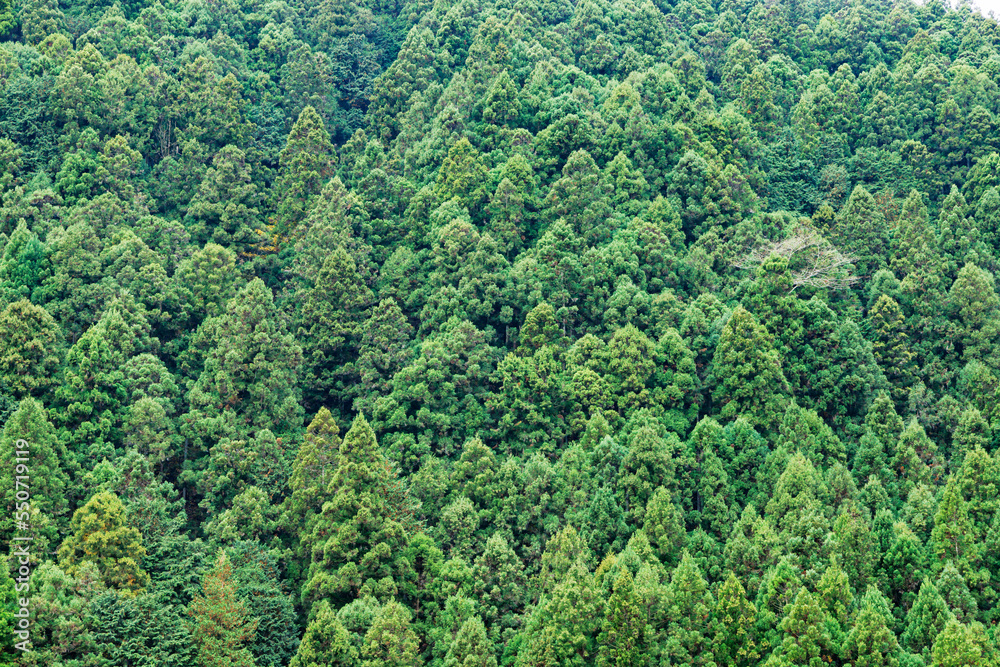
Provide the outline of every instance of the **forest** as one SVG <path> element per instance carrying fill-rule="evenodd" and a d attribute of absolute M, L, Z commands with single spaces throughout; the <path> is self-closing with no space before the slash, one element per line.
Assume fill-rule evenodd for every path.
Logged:
<path fill-rule="evenodd" d="M 859 0 L 0 0 L 0 545 L 11 567 L 0 569 L 0 667 L 843 667 L 1000 667 L 1000 227 L 1000 24 L 964 3 Z"/>

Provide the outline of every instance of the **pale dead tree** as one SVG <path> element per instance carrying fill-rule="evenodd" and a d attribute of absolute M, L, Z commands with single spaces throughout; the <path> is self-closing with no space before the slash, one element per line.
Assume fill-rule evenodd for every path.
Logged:
<path fill-rule="evenodd" d="M 768 243 L 755 247 L 744 257 L 733 264 L 738 268 L 754 270 L 772 256 L 777 255 L 788 260 L 794 290 L 801 286 L 806 286 L 837 290 L 847 289 L 860 279 L 852 273 L 854 258 L 841 252 L 814 230 L 807 229 L 780 241 Z"/>

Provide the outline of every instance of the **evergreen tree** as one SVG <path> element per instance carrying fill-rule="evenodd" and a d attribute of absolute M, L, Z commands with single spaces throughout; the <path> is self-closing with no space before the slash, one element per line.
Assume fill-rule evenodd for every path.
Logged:
<path fill-rule="evenodd" d="M 555 583 L 551 593 L 543 596 L 526 622 L 522 637 L 521 647 L 516 664 L 527 666 L 584 665 L 591 663 L 596 651 L 595 641 L 599 627 L 597 622 L 602 608 L 602 601 L 595 585 L 594 577 L 579 557 L 570 567 L 565 577 Z"/>
<path fill-rule="evenodd" d="M 787 391 L 787 383 L 782 372 L 779 358 L 764 330 L 744 308 L 736 308 L 720 335 L 713 362 L 713 371 L 717 384 L 712 397 L 721 407 L 721 416 L 730 420 L 742 415 L 753 424 L 767 430 L 774 429 L 778 423 Z"/>
<path fill-rule="evenodd" d="M 662 650 L 673 664 L 708 665 L 712 662 L 711 640 L 711 615 L 715 602 L 706 581 L 694 559 L 685 551 L 672 576 L 666 592 L 667 600 L 667 640 Z"/>
<path fill-rule="evenodd" d="M 344 367 L 356 360 L 367 310 L 374 298 L 371 291 L 363 281 L 352 258 L 343 247 L 338 247 L 324 262 L 313 287 L 302 291 L 299 297 L 300 302 L 298 339 L 302 342 L 304 359 L 307 370 L 304 380 L 314 403 L 327 401 L 331 395 L 345 395 L 358 374 L 353 369 Z"/>
<path fill-rule="evenodd" d="M 887 666 L 899 664 L 898 656 L 900 649 L 896 638 L 882 613 L 870 599 L 871 592 L 862 600 L 862 608 L 855 618 L 853 626 L 841 650 L 850 664 L 856 666 Z"/>
<path fill-rule="evenodd" d="M 905 629 L 901 637 L 901 643 L 912 652 L 929 656 L 935 640 L 949 622 L 954 620 L 954 615 L 932 582 L 928 579 L 924 579 L 916 600 L 906 617 Z"/>
<path fill-rule="evenodd" d="M 364 638 L 364 642 L 361 648 L 362 667 L 378 667 L 384 665 L 394 667 L 416 667 L 423 663 L 418 652 L 419 642 L 417 635 L 410 627 L 411 615 L 407 609 L 394 600 L 390 600 L 387 604 L 383 605 Z"/>
<path fill-rule="evenodd" d="M 474 616 L 463 623 L 449 649 L 444 662 L 445 667 L 497 667 L 496 658 L 492 655 L 493 647 L 487 639 L 485 627 L 480 619 Z"/>
<path fill-rule="evenodd" d="M 278 222 L 274 230 L 277 242 L 295 233 L 299 224 L 304 218 L 312 201 L 332 174 L 332 161 L 333 147 L 323 121 L 312 106 L 306 106 L 299 115 L 289 134 L 286 145 L 281 152 L 279 173 L 274 189 L 278 205 Z"/>
<path fill-rule="evenodd" d="M 300 545 L 304 544 L 303 537 L 312 533 L 314 523 L 321 513 L 326 491 L 336 469 L 340 445 L 339 429 L 328 409 L 321 408 L 307 428 L 303 443 L 296 454 L 288 484 L 291 493 L 287 500 L 282 522 Z M 299 549 L 296 553 L 297 558 L 304 563 L 309 561 L 309 554 Z"/>
<path fill-rule="evenodd" d="M 482 162 L 478 152 L 472 145 L 464 136 L 449 149 L 447 158 L 442 162 L 436 184 L 439 201 L 447 201 L 455 197 L 473 216 L 477 216 L 491 192 L 488 172 Z"/>
<path fill-rule="evenodd" d="M 308 624 L 297 651 L 291 662 L 289 667 L 348 667 L 357 663 L 359 653 L 350 642 L 349 636 L 327 600 L 321 600 L 313 609 L 315 615 Z"/>
<path fill-rule="evenodd" d="M 668 490 L 662 486 L 657 488 L 650 499 L 645 512 L 643 528 L 660 561 L 667 567 L 675 567 L 679 559 L 686 539 L 686 535 L 683 516 L 680 510 L 671 498 Z"/>
<path fill-rule="evenodd" d="M 969 519 L 967 502 L 963 499 L 957 482 L 954 478 L 949 480 L 943 491 L 934 522 L 934 528 L 931 534 L 932 548 L 935 556 L 941 561 L 952 560 L 959 562 L 966 562 L 975 558 L 974 527 Z"/>
<path fill-rule="evenodd" d="M 908 390 L 915 380 L 915 355 L 910 348 L 904 317 L 898 303 L 884 293 L 867 313 L 872 339 L 872 351 L 879 365 L 885 373 L 891 385 L 894 402 L 900 406 Z"/>
<path fill-rule="evenodd" d="M 753 603 L 747 599 L 743 586 L 731 570 L 727 578 L 720 588 L 714 614 L 716 627 L 713 652 L 716 664 L 729 664 L 739 667 L 754 664 L 760 660 L 762 651 L 766 651 L 767 646 L 761 644 L 755 629 L 757 610 Z"/>
<path fill-rule="evenodd" d="M 863 276 L 871 276 L 884 264 L 888 246 L 888 231 L 882 214 L 877 208 L 874 198 L 861 184 L 854 188 L 843 209 L 837 217 L 834 232 L 837 245 L 856 258 L 856 266 L 859 274 Z"/>
<path fill-rule="evenodd" d="M 999 364 L 993 357 L 995 353 L 992 346 L 987 341 L 992 340 L 1000 326 L 1000 301 L 994 289 L 992 276 L 975 265 L 966 264 L 960 271 L 948 295 L 958 321 L 958 346 L 963 358 L 967 360 L 980 359 L 995 367 Z"/>
<path fill-rule="evenodd" d="M 20 399 L 29 395 L 42 396 L 55 384 L 55 376 L 62 359 L 62 336 L 59 327 L 46 310 L 23 299 L 8 304 L 0 315 L 0 371 L 0 380 L 16 398 Z"/>
<path fill-rule="evenodd" d="M 783 637 L 766 664 L 775 667 L 782 667 L 794 665 L 803 665 L 811 667 L 830 661 L 836 654 L 829 631 L 826 627 L 823 613 L 815 597 L 807 589 L 801 588 L 779 627 Z"/>
<path fill-rule="evenodd" d="M 378 398 L 390 395 L 392 376 L 401 369 L 411 357 L 410 347 L 414 330 L 395 299 L 383 299 L 372 307 L 369 318 L 363 325 L 358 354 L 357 367 L 362 389 L 356 401 L 355 408 L 362 412 L 371 413 Z"/>
<path fill-rule="evenodd" d="M 615 578 L 612 594 L 605 607 L 605 615 L 601 633 L 597 638 L 598 648 L 597 664 L 602 666 L 646 665 L 648 650 L 645 645 L 647 630 L 645 614 L 640 604 L 634 589 L 633 578 L 628 570 L 624 570 Z"/>
<path fill-rule="evenodd" d="M 183 615 L 184 609 L 166 603 L 161 596 L 149 593 L 135 597 L 111 591 L 106 591 L 92 600 L 89 609 L 93 619 L 92 635 L 94 642 L 93 656 L 106 660 L 110 664 L 125 664 L 166 663 L 193 667 L 195 663 L 195 651 Z"/>
<path fill-rule="evenodd" d="M 148 574 L 139 566 L 147 551 L 142 545 L 139 530 L 126 525 L 125 509 L 120 499 L 113 493 L 103 492 L 94 495 L 86 504 L 75 512 L 69 527 L 72 532 L 59 548 L 60 564 L 68 574 L 75 577 L 82 561 L 90 561 L 97 565 L 102 579 L 109 588 L 131 592 L 140 591 L 149 581 Z"/>
<path fill-rule="evenodd" d="M 359 415 L 341 443 L 335 469 L 326 488 L 321 514 L 316 517 L 310 534 L 302 536 L 301 543 L 311 556 L 307 579 L 302 590 L 302 601 L 308 604 L 323 597 L 336 596 L 349 599 L 359 594 L 384 594 L 402 584 L 410 568 L 403 552 L 409 541 L 413 525 L 414 507 L 379 448 L 368 422 Z"/>
<path fill-rule="evenodd" d="M 232 579 L 232 566 L 225 553 L 220 553 L 213 569 L 204 575 L 203 582 L 203 592 L 192 600 L 188 610 L 191 620 L 189 630 L 197 650 L 197 663 L 203 667 L 230 665 L 240 667 L 249 667 L 255 664 L 247 645 L 254 640 L 259 619 L 252 619 L 246 604 L 237 597 L 235 584 Z"/>
<path fill-rule="evenodd" d="M 982 625 L 978 623 L 964 625 L 954 620 L 950 620 L 942 631 L 935 639 L 933 647 L 933 656 L 934 664 L 943 667 L 973 666 L 977 667 L 997 664 L 997 651 Z"/>
<path fill-rule="evenodd" d="M 301 414 L 297 381 L 302 360 L 301 348 L 286 331 L 274 305 L 272 294 L 260 279 L 254 279 L 229 301 L 224 314 L 203 323 L 196 335 L 195 344 L 205 350 L 204 366 L 189 394 L 191 411 L 184 419 L 190 427 L 190 435 L 207 444 L 223 435 L 247 437 L 255 429 L 268 428 L 281 437 L 300 425 Z M 226 425 L 234 422 L 246 424 L 230 431 Z"/>
<path fill-rule="evenodd" d="M 935 583 L 937 589 L 959 622 L 969 623 L 974 619 L 978 610 L 976 601 L 970 592 L 965 579 L 953 563 L 949 560 L 940 572 Z"/>
<path fill-rule="evenodd" d="M 30 471 L 30 495 L 32 508 L 37 511 L 30 521 L 36 550 L 41 554 L 45 548 L 54 550 L 57 531 L 65 525 L 70 499 L 73 495 L 70 484 L 71 460 L 65 446 L 59 442 L 43 408 L 34 398 L 22 399 L 17 409 L 6 421 L 0 444 L 0 453 L 10 464 L 0 471 L 1 497 L 6 514 L 0 521 L 0 532 L 6 544 L 12 544 L 11 539 L 14 535 L 15 511 L 18 503 L 16 495 L 19 459 L 25 458 L 23 470 Z M 28 452 L 27 456 L 21 455 L 22 450 Z"/>
<path fill-rule="evenodd" d="M 55 402 L 61 409 L 52 411 L 52 416 L 64 429 L 62 435 L 81 461 L 92 465 L 102 458 L 112 456 L 114 447 L 119 444 L 122 436 L 121 427 L 125 409 L 124 368 L 127 360 L 137 352 L 141 352 L 143 343 L 151 344 L 148 337 L 149 325 L 142 315 L 132 312 L 117 300 L 108 307 L 97 324 L 86 331 L 67 353 L 62 385 L 55 390 Z"/>

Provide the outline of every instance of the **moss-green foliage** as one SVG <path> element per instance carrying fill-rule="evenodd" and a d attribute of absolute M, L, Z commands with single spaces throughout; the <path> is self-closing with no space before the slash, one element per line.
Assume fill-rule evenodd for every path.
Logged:
<path fill-rule="evenodd" d="M 994 278 L 1000 267 L 1000 29 L 969 7 L 945 3 L 602 0 L 323 0 L 319 2 L 0 0 L 0 156 L 0 543 L 14 552 L 16 533 L 31 536 L 34 665 L 477 665 L 869 665 L 994 664 L 1000 590 L 1000 353 L 1000 304 Z M 16 595 L 0 580 L 0 627 Z M 18 475 L 26 477 L 32 506 L 19 508 Z"/>

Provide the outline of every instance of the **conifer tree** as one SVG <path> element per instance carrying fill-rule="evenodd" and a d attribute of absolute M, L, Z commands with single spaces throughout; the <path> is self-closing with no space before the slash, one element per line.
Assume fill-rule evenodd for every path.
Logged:
<path fill-rule="evenodd" d="M 341 623 L 327 600 L 322 600 L 313 608 L 314 616 L 307 625 L 305 632 L 289 667 L 350 667 L 358 662 L 358 650 L 351 644 L 347 631 Z"/>
<path fill-rule="evenodd" d="M 815 596 L 802 587 L 780 624 L 781 640 L 766 664 L 770 667 L 803 666 L 813 667 L 832 660 L 837 652 L 825 623 L 824 615 Z"/>
<path fill-rule="evenodd" d="M 0 453 L 9 464 L 0 471 L 0 498 L 6 514 L 0 518 L 0 536 L 6 544 L 12 544 L 11 539 L 14 535 L 14 526 L 17 488 L 16 481 L 18 458 L 27 458 L 26 467 L 30 472 L 30 489 L 31 505 L 38 513 L 31 520 L 31 527 L 35 537 L 35 549 L 45 549 L 47 541 L 56 539 L 58 529 L 64 527 L 72 491 L 69 473 L 76 470 L 65 446 L 59 442 L 42 405 L 31 397 L 22 400 L 17 409 L 6 421 L 0 444 Z M 17 452 L 28 451 L 27 457 Z M 55 544 L 49 543 L 52 550 L 56 548 Z M 21 440 L 29 444 L 26 448 Z"/>
<path fill-rule="evenodd" d="M 187 210 L 187 218 L 195 222 L 192 236 L 199 240 L 209 239 L 222 246 L 245 255 L 262 240 L 264 227 L 259 207 L 261 197 L 253 180 L 252 163 L 244 151 L 231 144 L 222 148 L 213 158 L 211 167 L 206 172 Z"/>
<path fill-rule="evenodd" d="M 889 238 L 883 215 L 878 211 L 874 198 L 861 184 L 854 188 L 843 209 L 837 218 L 834 232 L 838 246 L 857 259 L 856 265 L 859 274 L 863 276 L 871 276 L 884 264 Z"/>
<path fill-rule="evenodd" d="M 304 536 L 312 533 L 313 525 L 320 514 L 326 498 L 327 488 L 337 468 L 340 444 L 339 429 L 329 409 L 321 408 L 307 428 L 303 443 L 298 449 L 288 484 L 291 494 L 286 501 L 283 523 L 300 544 Z M 299 551 L 296 555 L 304 562 L 308 562 L 310 554 Z"/>
<path fill-rule="evenodd" d="M 311 562 L 302 592 L 303 602 L 309 604 L 323 597 L 335 596 L 342 599 L 358 595 L 395 590 L 409 570 L 404 552 L 411 535 L 414 507 L 379 448 L 368 422 L 359 414 L 341 443 L 335 469 L 327 485 L 321 512 L 313 522 L 311 533 L 300 538 L 303 546 L 311 555 Z"/>
<path fill-rule="evenodd" d="M 974 527 L 968 517 L 968 504 L 962 497 L 960 488 L 956 480 L 952 477 L 944 488 L 934 521 L 934 528 L 931 534 L 932 549 L 935 556 L 941 561 L 951 560 L 962 563 L 975 558 Z"/>
<path fill-rule="evenodd" d="M 601 178 L 601 173 L 592 156 L 586 150 L 582 149 L 574 152 L 569 156 L 562 170 L 562 177 L 553 184 L 543 204 L 545 217 L 552 221 L 562 218 L 580 238 L 591 241 L 606 240 L 610 237 L 610 231 L 607 227 L 607 220 L 611 212 L 608 190 Z"/>
<path fill-rule="evenodd" d="M 953 563 L 949 560 L 940 572 L 935 582 L 935 586 L 959 622 L 970 623 L 975 617 L 978 611 L 976 600 L 970 592 L 965 579 Z"/>
<path fill-rule="evenodd" d="M 140 566 L 146 551 L 141 542 L 141 535 L 136 528 L 128 526 L 125 509 L 120 499 L 114 493 L 102 492 L 96 494 L 82 507 L 75 512 L 69 528 L 72 532 L 59 548 L 60 565 L 71 576 L 77 575 L 81 563 L 87 561 L 95 563 L 105 584 L 110 588 L 135 594 L 148 584 L 149 576 Z"/>
<path fill-rule="evenodd" d="M 275 229 L 279 241 L 286 236 L 294 234 L 299 223 L 304 219 L 312 201 L 332 174 L 333 147 L 323 121 L 312 106 L 306 106 L 299 115 L 289 134 L 285 147 L 281 152 L 278 178 L 273 189 L 277 200 L 278 217 Z"/>
<path fill-rule="evenodd" d="M 714 612 L 715 632 L 713 654 L 717 665 L 725 664 L 740 667 L 756 664 L 768 647 L 761 644 L 754 627 L 757 619 L 757 610 L 753 603 L 747 599 L 743 585 L 731 570 L 720 588 Z"/>
<path fill-rule="evenodd" d="M 44 395 L 55 382 L 55 376 L 62 359 L 62 334 L 57 324 L 45 309 L 23 299 L 8 304 L 0 315 L 0 379 L 17 400 L 30 395 L 38 397 Z"/>
<path fill-rule="evenodd" d="M 571 566 L 564 578 L 556 582 L 550 594 L 543 595 L 535 609 L 526 621 L 521 647 L 516 664 L 534 667 L 562 665 L 590 665 L 596 652 L 595 640 L 599 629 L 598 620 L 601 616 L 602 601 L 595 585 L 594 578 L 580 557 Z"/>
<path fill-rule="evenodd" d="M 465 136 L 463 137 L 449 149 L 447 158 L 443 161 L 437 177 L 436 186 L 439 201 L 447 201 L 455 197 L 473 216 L 477 216 L 484 205 L 492 190 L 486 168 L 482 163 L 479 153 Z"/>
<path fill-rule="evenodd" d="M 188 322 L 195 326 L 201 323 L 205 317 L 214 317 L 222 314 L 229 299 L 235 294 L 236 288 L 235 280 L 236 254 L 232 250 L 215 243 L 209 243 L 180 262 L 174 274 L 174 278 L 179 284 L 184 313 Z"/>
<path fill-rule="evenodd" d="M 401 369 L 410 358 L 411 351 L 410 347 L 414 330 L 395 299 L 383 299 L 372 307 L 368 320 L 363 324 L 358 354 L 357 367 L 362 389 L 356 401 L 356 409 L 370 414 L 378 398 L 387 395 L 391 392 L 391 381 L 394 374 Z"/>
<path fill-rule="evenodd" d="M 936 259 L 937 241 L 930 223 L 928 211 L 919 192 L 912 189 L 904 202 L 897 224 L 897 228 L 891 242 L 893 254 L 889 267 L 899 275 L 904 276 L 921 270 L 927 271 Z"/>
<path fill-rule="evenodd" d="M 65 428 L 64 437 L 82 462 L 88 462 L 92 465 L 111 453 L 122 437 L 121 426 L 125 406 L 124 375 L 123 371 L 127 360 L 135 353 L 142 351 L 143 337 L 148 345 L 149 324 L 141 314 L 132 313 L 117 300 L 106 309 L 99 322 L 85 332 L 68 351 L 65 362 L 63 384 L 55 391 L 55 402 L 61 409 L 52 411 L 53 418 Z"/>
<path fill-rule="evenodd" d="M 567 576 L 578 560 L 583 559 L 584 564 L 593 557 L 579 533 L 572 525 L 568 525 L 549 539 L 540 558 L 540 570 L 535 580 L 534 588 L 538 595 L 550 593 L 559 582 Z"/>
<path fill-rule="evenodd" d="M 832 638 L 836 644 L 841 644 L 848 631 L 849 612 L 854 605 L 854 596 L 851 589 L 851 583 L 847 574 L 841 566 L 839 558 L 835 556 L 830 558 L 830 563 L 824 572 L 816 586 L 816 593 L 820 605 L 827 616 Z"/>
<path fill-rule="evenodd" d="M 715 603 L 707 582 L 694 559 L 686 550 L 672 576 L 666 592 L 667 600 L 668 638 L 662 649 L 673 664 L 694 666 L 711 664 L 712 659 L 711 645 L 712 641 L 711 616 Z"/>
<path fill-rule="evenodd" d="M 905 629 L 901 637 L 901 642 L 909 651 L 929 656 L 935 639 L 950 621 L 954 621 L 954 615 L 932 582 L 925 577 L 916 600 L 906 617 Z"/>
<path fill-rule="evenodd" d="M 361 649 L 362 667 L 416 667 L 424 663 L 419 654 L 419 639 L 411 627 L 411 613 L 403 606 L 395 600 L 391 600 L 382 607 L 366 634 Z"/>
<path fill-rule="evenodd" d="M 361 341 L 363 324 L 367 316 L 367 311 L 375 297 L 363 281 L 352 258 L 343 247 L 338 247 L 324 262 L 311 289 L 304 289 L 300 294 L 298 341 L 302 341 L 304 361 L 307 369 L 304 380 L 313 403 L 327 402 L 331 395 L 342 396 L 348 393 L 356 380 L 357 373 L 353 368 Z"/>
<path fill-rule="evenodd" d="M 253 279 L 229 301 L 224 314 L 206 321 L 196 335 L 196 345 L 207 349 L 203 368 L 189 395 L 191 411 L 185 418 L 193 435 L 206 445 L 223 434 L 246 437 L 257 429 L 267 428 L 280 437 L 299 426 L 301 417 L 297 379 L 302 361 L 302 349 L 285 329 L 274 305 L 271 292 L 260 279 Z M 227 434 L 226 420 L 246 424 Z"/>
<path fill-rule="evenodd" d="M 517 617 L 523 610 L 526 599 L 524 565 L 504 536 L 497 531 L 488 539 L 481 555 L 476 559 L 474 568 L 475 578 L 473 589 L 481 601 L 481 615 L 494 641 L 501 636 L 503 629 L 517 626 Z"/>
<path fill-rule="evenodd" d="M 886 667 L 898 665 L 899 644 L 895 635 L 887 624 L 886 619 L 870 598 L 873 594 L 869 592 L 861 602 L 862 606 L 860 611 L 855 617 L 853 625 L 841 650 L 849 663 L 855 667 Z"/>
<path fill-rule="evenodd" d="M 712 397 L 721 407 L 721 416 L 727 420 L 742 416 L 748 419 L 752 425 L 768 430 L 775 429 L 782 413 L 787 392 L 787 383 L 782 372 L 779 358 L 771 343 L 770 338 L 749 312 L 740 307 L 733 312 L 720 335 L 713 362 L 713 372 L 717 383 Z"/>
<path fill-rule="evenodd" d="M 984 667 L 995 665 L 998 659 L 997 651 L 982 625 L 978 623 L 965 625 L 951 619 L 935 639 L 933 647 L 933 664 L 942 667 L 957 667 L 961 666 Z"/>
<path fill-rule="evenodd" d="M 892 543 L 883 555 L 879 576 L 896 607 L 909 611 L 916 600 L 923 578 L 929 574 L 927 551 L 916 535 L 904 524 L 897 524 L 893 529 L 895 536 Z"/>
<path fill-rule="evenodd" d="M 1000 333 L 1000 300 L 995 291 L 992 276 L 974 264 L 966 264 L 959 272 L 957 278 L 948 293 L 948 297 L 956 316 L 959 328 L 957 341 L 964 361 L 979 359 L 992 366 L 997 367 L 996 351 L 990 342 Z"/>
<path fill-rule="evenodd" d="M 670 496 L 669 491 L 662 486 L 655 490 L 647 505 L 644 520 L 643 528 L 660 561 L 667 567 L 674 567 L 679 561 L 686 537 L 683 515 Z"/>
<path fill-rule="evenodd" d="M 196 647 L 198 664 L 202 667 L 253 667 L 254 659 L 247 646 L 255 637 L 259 620 L 250 617 L 246 603 L 237 597 L 235 584 L 232 578 L 232 566 L 227 556 L 221 551 L 214 567 L 203 577 L 203 592 L 192 600 L 188 608 L 191 619 L 190 632 Z"/>
<path fill-rule="evenodd" d="M 19 297 L 30 300 L 41 284 L 49 270 L 46 249 L 37 234 L 30 230 L 23 219 L 13 231 L 0 256 L 0 292 L 13 304 Z"/>
<path fill-rule="evenodd" d="M 882 294 L 867 314 L 872 338 L 872 351 L 876 360 L 890 382 L 894 402 L 900 406 L 915 378 L 915 355 L 910 348 L 904 317 L 898 303 L 888 295 Z"/>
<path fill-rule="evenodd" d="M 615 579 L 611 596 L 606 603 L 602 630 L 597 640 L 598 648 L 597 664 L 601 667 L 617 667 L 627 665 L 646 665 L 648 658 L 648 650 L 646 646 L 647 629 L 645 611 L 640 604 L 634 588 L 633 577 L 626 568 Z"/>
<path fill-rule="evenodd" d="M 529 227 L 534 221 L 534 212 L 530 210 L 526 196 L 509 178 L 503 178 L 492 195 L 487 209 L 489 218 L 487 230 L 496 241 L 502 254 L 511 260 L 513 254 L 520 250 L 529 231 Z"/>
<path fill-rule="evenodd" d="M 493 654 L 493 647 L 487 638 L 485 626 L 478 616 L 474 616 L 464 622 L 455 637 L 444 659 L 444 667 L 496 667 L 497 661 Z"/>

